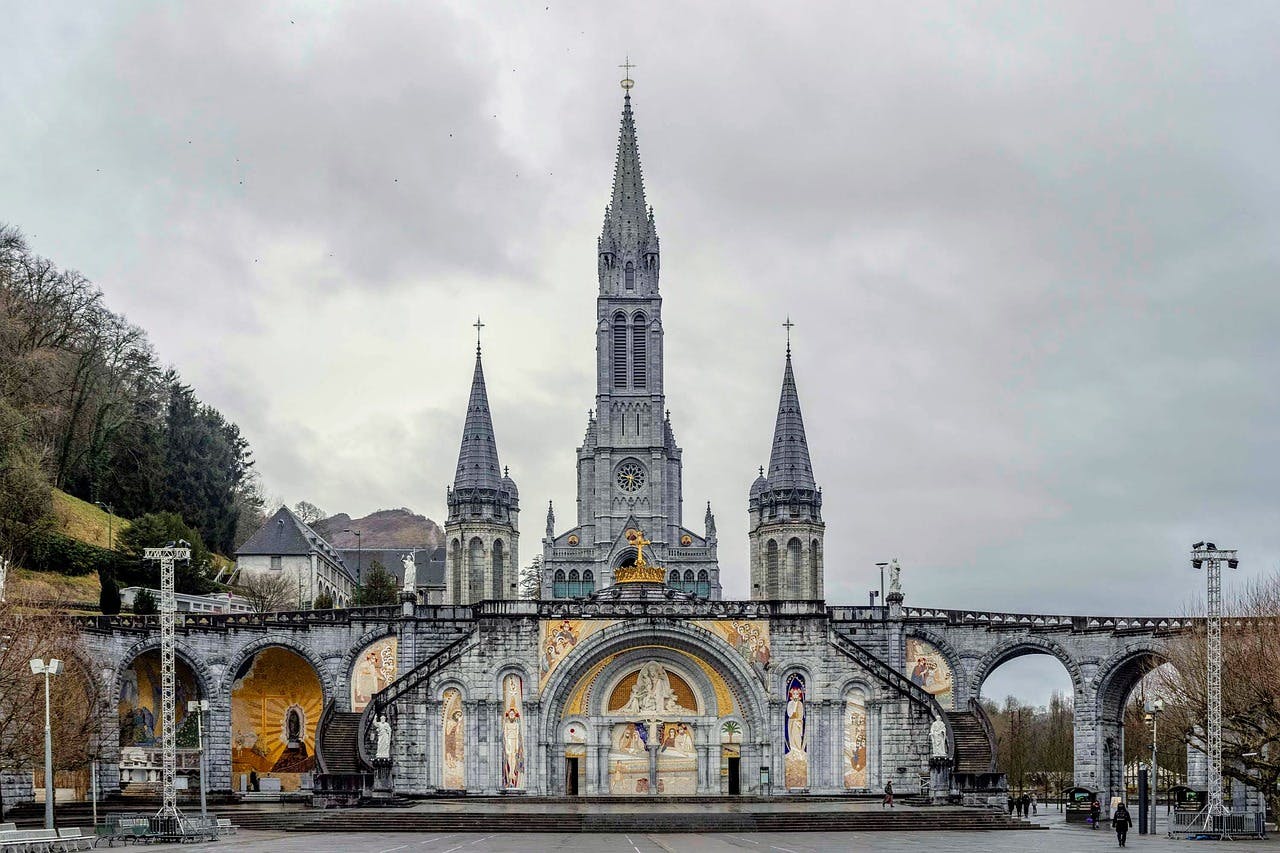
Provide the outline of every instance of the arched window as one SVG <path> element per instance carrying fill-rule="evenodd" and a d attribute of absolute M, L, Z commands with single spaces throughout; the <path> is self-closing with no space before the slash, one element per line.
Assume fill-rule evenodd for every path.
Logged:
<path fill-rule="evenodd" d="M 821 541 L 815 538 L 810 543 L 809 562 L 811 581 L 815 592 L 814 597 L 818 597 L 816 591 L 821 587 L 822 577 L 821 550 Z"/>
<path fill-rule="evenodd" d="M 584 596 L 590 596 L 594 591 L 594 579 L 593 572 L 589 569 L 583 571 L 582 576 L 582 592 Z"/>
<path fill-rule="evenodd" d="M 776 540 L 770 539 L 766 544 L 765 567 L 765 588 L 764 593 L 767 598 L 774 599 L 779 598 L 778 584 L 779 578 L 779 549 Z"/>
<path fill-rule="evenodd" d="M 684 573 L 684 583 L 683 587 L 685 592 L 693 592 L 695 589 L 695 576 L 693 570 L 686 570 Z"/>
<path fill-rule="evenodd" d="M 575 569 L 569 571 L 568 576 L 568 588 L 567 586 L 568 597 L 573 598 L 580 597 L 581 590 L 578 571 Z"/>
<path fill-rule="evenodd" d="M 805 595 L 805 586 L 802 582 L 802 544 L 800 539 L 792 537 L 787 544 L 787 559 L 785 587 L 789 597 L 801 597 Z"/>
<path fill-rule="evenodd" d="M 629 290 L 633 290 L 635 286 L 634 267 L 633 262 L 627 261 L 624 268 L 624 274 L 625 288 Z"/>
<path fill-rule="evenodd" d="M 468 597 L 465 603 L 475 603 L 485 598 L 484 576 L 485 568 L 483 561 L 483 542 L 479 537 L 475 537 L 470 540 L 468 548 Z"/>
<path fill-rule="evenodd" d="M 677 570 L 673 570 L 669 573 L 668 584 L 672 589 L 680 589 L 680 572 Z"/>
<path fill-rule="evenodd" d="M 633 387 L 642 388 L 647 384 L 647 320 L 644 312 L 638 312 L 633 319 L 632 330 L 632 381 Z"/>
<path fill-rule="evenodd" d="M 704 598 L 709 597 L 709 576 L 707 570 L 699 570 L 697 577 L 697 589 L 696 591 L 699 596 Z"/>
<path fill-rule="evenodd" d="M 618 312 L 613 319 L 613 386 L 619 388 L 625 388 L 627 384 L 627 320 L 625 314 Z"/>
<path fill-rule="evenodd" d="M 462 548 L 460 540 L 455 538 L 451 543 L 448 588 L 449 603 L 454 604 L 461 603 L 461 598 L 463 587 L 462 556 Z"/>
<path fill-rule="evenodd" d="M 558 598 L 563 598 L 567 597 L 565 578 L 565 573 L 561 570 L 557 570 L 554 575 L 553 580 L 553 597 Z"/>
<path fill-rule="evenodd" d="M 503 540 L 495 540 L 492 550 L 492 593 L 490 597 L 494 599 L 506 599 L 505 582 L 505 550 Z"/>

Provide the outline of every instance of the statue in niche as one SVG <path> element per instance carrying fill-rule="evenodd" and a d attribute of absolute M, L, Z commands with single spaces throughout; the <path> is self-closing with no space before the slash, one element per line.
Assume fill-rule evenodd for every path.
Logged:
<path fill-rule="evenodd" d="M 390 760 L 391 754 L 392 727 L 385 716 L 379 716 L 374 724 L 374 728 L 376 736 L 376 749 L 375 756 L 376 760 Z"/>
<path fill-rule="evenodd" d="M 314 769 L 315 759 L 309 752 L 305 739 L 306 733 L 306 723 L 303 710 L 296 703 L 285 709 L 279 736 L 286 746 L 270 769 L 274 773 L 298 773 L 309 772 Z"/>
<path fill-rule="evenodd" d="M 671 686 L 669 677 L 664 667 L 659 663 L 652 661 L 642 665 L 627 701 L 617 712 L 623 714 L 661 714 L 665 713 L 686 714 L 693 714 L 697 711 L 680 706 Z"/>
<path fill-rule="evenodd" d="M 931 756 L 939 758 L 944 758 L 948 756 L 946 741 L 946 724 L 939 718 L 935 718 L 930 727 L 931 749 Z"/>

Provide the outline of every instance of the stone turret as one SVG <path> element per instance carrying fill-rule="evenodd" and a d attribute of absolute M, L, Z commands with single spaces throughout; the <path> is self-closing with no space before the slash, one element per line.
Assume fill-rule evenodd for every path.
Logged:
<path fill-rule="evenodd" d="M 761 600 L 820 599 L 824 598 L 822 495 L 815 482 L 793 369 L 791 347 L 788 343 L 780 398 L 767 477 L 763 469 L 749 491 L 749 534 L 752 598 Z"/>
<path fill-rule="evenodd" d="M 448 517 L 445 526 L 446 541 L 445 602 L 453 604 L 468 604 L 487 599 L 518 598 L 518 525 L 519 499 L 516 484 L 500 465 L 483 371 L 480 347 L 477 343 L 475 367 L 454 482 L 447 492 Z"/>

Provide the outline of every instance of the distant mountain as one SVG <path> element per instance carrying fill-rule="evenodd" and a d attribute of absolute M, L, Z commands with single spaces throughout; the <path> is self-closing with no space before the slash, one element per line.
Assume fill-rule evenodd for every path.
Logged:
<path fill-rule="evenodd" d="M 322 520 L 311 526 L 337 549 L 357 548 L 358 541 L 355 534 L 344 532 L 349 529 L 357 530 L 363 533 L 359 544 L 366 549 L 421 547 L 438 547 L 444 543 L 443 530 L 436 522 L 407 508 L 378 510 L 362 518 L 353 519 L 344 512 Z"/>

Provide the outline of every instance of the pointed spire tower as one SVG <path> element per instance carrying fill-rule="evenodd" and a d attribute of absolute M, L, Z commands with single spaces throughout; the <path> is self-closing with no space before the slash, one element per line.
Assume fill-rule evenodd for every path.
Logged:
<path fill-rule="evenodd" d="M 630 93 L 628 88 L 625 95 L 617 146 L 611 200 L 606 210 L 601 235 L 598 241 L 598 276 L 601 296 L 643 297 L 656 296 L 658 292 L 659 264 L 659 243 L 652 209 L 647 205 Z"/>
<path fill-rule="evenodd" d="M 517 486 L 500 464 L 483 370 L 479 333 L 483 326 L 478 317 L 476 359 L 454 482 L 447 492 L 445 602 L 452 604 L 471 604 L 482 600 L 517 598 L 519 501 Z"/>
<path fill-rule="evenodd" d="M 790 331 L 793 324 L 787 319 L 788 338 L 783 378 L 767 477 L 762 469 L 749 492 L 749 537 L 753 600 L 823 599 L 823 538 L 825 526 L 821 517 L 822 493 L 815 483 L 792 362 Z"/>

